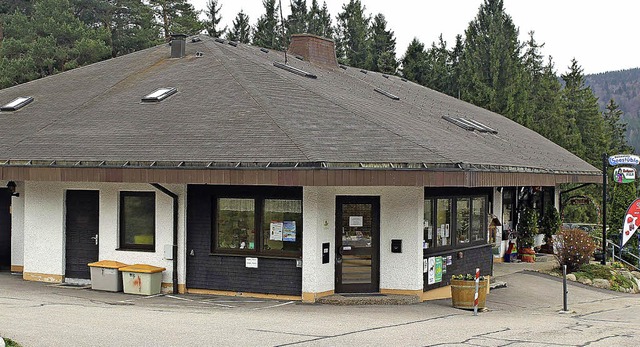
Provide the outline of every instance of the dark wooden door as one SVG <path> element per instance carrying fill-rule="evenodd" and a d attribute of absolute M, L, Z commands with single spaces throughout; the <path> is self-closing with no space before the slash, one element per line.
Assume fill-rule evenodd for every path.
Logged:
<path fill-rule="evenodd" d="M 11 266 L 11 212 L 10 208 L 11 202 L 11 195 L 6 187 L 5 188 L 0 189 L 0 270 L 9 270 Z"/>
<path fill-rule="evenodd" d="M 99 192 L 87 190 L 68 190 L 66 194 L 66 256 L 65 277 L 77 279 L 90 279 L 90 270 L 87 264 L 98 260 L 99 210 Z"/>
<path fill-rule="evenodd" d="M 379 291 L 379 197 L 336 197 L 336 282 L 335 291 L 339 293 L 371 293 Z"/>

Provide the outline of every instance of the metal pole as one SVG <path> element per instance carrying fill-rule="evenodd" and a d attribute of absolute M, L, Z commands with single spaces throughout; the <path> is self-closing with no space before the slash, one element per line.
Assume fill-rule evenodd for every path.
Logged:
<path fill-rule="evenodd" d="M 607 204 L 606 198 L 607 194 L 607 169 L 608 165 L 607 158 L 607 154 L 604 152 L 602 157 L 603 163 L 602 178 L 603 182 L 602 203 L 602 245 L 603 255 L 607 254 L 606 253 L 606 226 L 607 222 L 606 218 Z M 606 265 L 606 257 L 603 256 L 601 263 L 602 265 Z"/>
<path fill-rule="evenodd" d="M 476 268 L 475 279 L 475 287 L 474 306 L 474 316 L 477 316 L 478 312 L 479 294 L 479 279 L 480 269 L 478 268 Z"/>
<path fill-rule="evenodd" d="M 568 311 L 567 298 L 568 291 L 567 288 L 567 281 L 566 277 L 567 273 L 567 266 L 565 265 L 563 265 L 563 311 Z"/>

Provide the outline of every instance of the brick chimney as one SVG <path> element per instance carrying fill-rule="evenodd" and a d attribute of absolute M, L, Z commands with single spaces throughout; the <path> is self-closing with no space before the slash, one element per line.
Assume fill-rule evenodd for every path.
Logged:
<path fill-rule="evenodd" d="M 301 56 L 303 57 L 305 61 L 308 61 L 315 65 L 332 68 L 337 68 L 338 64 L 335 51 L 335 44 L 333 40 L 309 34 L 293 34 L 291 38 L 291 42 L 288 49 L 288 53 Z"/>

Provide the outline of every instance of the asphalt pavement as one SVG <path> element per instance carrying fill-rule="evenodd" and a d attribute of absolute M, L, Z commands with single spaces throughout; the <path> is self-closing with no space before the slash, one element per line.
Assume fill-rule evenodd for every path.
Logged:
<path fill-rule="evenodd" d="M 313 346 L 460 346 L 467 345 L 490 346 L 640 346 L 640 325 L 635 318 L 640 315 L 639 296 L 595 289 L 576 283 L 569 283 L 568 312 L 562 312 L 562 283 L 559 279 L 532 271 L 551 264 L 496 264 L 494 271 L 497 280 L 507 283 L 507 287 L 493 290 L 487 298 L 488 310 L 474 317 L 472 311 L 453 309 L 449 300 L 439 300 L 410 305 L 388 306 L 339 306 L 239 297 L 188 295 L 160 295 L 148 297 L 64 287 L 42 283 L 23 281 L 20 276 L 0 272 L 0 336 L 11 338 L 25 346 Z"/>

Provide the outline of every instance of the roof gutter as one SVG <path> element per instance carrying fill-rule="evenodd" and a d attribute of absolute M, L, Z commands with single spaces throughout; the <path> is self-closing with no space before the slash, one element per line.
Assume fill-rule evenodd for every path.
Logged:
<path fill-rule="evenodd" d="M 173 225 L 172 248 L 172 260 L 173 264 L 172 279 L 173 294 L 178 294 L 178 273 L 177 275 L 178 267 L 178 248 L 177 244 L 178 234 L 178 210 L 179 206 L 178 199 L 178 195 L 172 192 L 158 183 L 151 183 L 151 185 L 165 194 L 169 196 L 173 199 Z"/>

